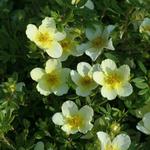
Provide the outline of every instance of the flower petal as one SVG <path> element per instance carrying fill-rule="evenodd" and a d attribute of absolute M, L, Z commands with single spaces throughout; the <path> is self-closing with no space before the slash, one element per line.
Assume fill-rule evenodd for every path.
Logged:
<path fill-rule="evenodd" d="M 68 80 L 70 73 L 70 69 L 68 68 L 62 68 L 61 71 L 61 81 L 65 83 L 66 82 L 68 82 Z"/>
<path fill-rule="evenodd" d="M 86 50 L 90 48 L 91 48 L 91 43 L 89 42 L 85 43 L 82 44 L 77 46 L 77 51 L 80 53 L 84 53 L 85 51 Z"/>
<path fill-rule="evenodd" d="M 100 64 L 94 64 L 92 67 L 91 72 L 93 73 L 97 71 L 101 71 Z"/>
<path fill-rule="evenodd" d="M 60 128 L 69 135 L 70 134 L 74 134 L 78 132 L 78 129 L 77 128 L 71 129 L 73 128 L 69 128 L 71 127 L 67 124 L 64 125 Z"/>
<path fill-rule="evenodd" d="M 117 88 L 116 91 L 119 96 L 124 96 L 122 97 L 129 96 L 133 91 L 133 89 L 131 84 L 127 82 Z"/>
<path fill-rule="evenodd" d="M 79 115 L 81 115 L 85 120 L 86 121 L 88 122 L 91 121 L 94 114 L 94 112 L 92 108 L 93 107 L 91 107 L 87 105 L 83 106 L 79 111 Z"/>
<path fill-rule="evenodd" d="M 91 48 L 89 50 L 88 48 L 85 52 L 87 56 L 88 55 L 92 60 L 93 61 L 95 61 L 102 52 L 103 49 L 99 49 Z"/>
<path fill-rule="evenodd" d="M 93 28 L 87 28 L 85 32 L 87 39 L 91 41 L 92 40 L 95 38 L 96 38 L 97 34 L 96 35 L 96 30 Z"/>
<path fill-rule="evenodd" d="M 111 38 L 108 42 L 107 46 L 104 48 L 111 50 L 115 50 L 114 46 L 113 45 L 112 39 Z"/>
<path fill-rule="evenodd" d="M 66 37 L 66 33 L 64 32 L 56 32 L 54 36 L 55 40 L 57 41 L 61 41 Z"/>
<path fill-rule="evenodd" d="M 96 30 L 96 34 L 95 32 L 96 36 L 94 37 L 97 37 L 102 36 L 102 35 L 104 28 L 101 24 L 99 25 L 94 25 L 94 26 Z"/>
<path fill-rule="evenodd" d="M 32 24 L 28 24 L 30 25 L 27 25 L 26 34 L 28 38 L 32 41 L 34 41 L 37 33 L 38 33 L 38 30 L 36 26 Z"/>
<path fill-rule="evenodd" d="M 115 90 L 109 87 L 103 86 L 101 89 L 101 93 L 103 97 L 107 98 L 108 100 L 112 100 L 116 98 L 117 94 Z"/>
<path fill-rule="evenodd" d="M 118 68 L 118 71 L 121 76 L 122 77 L 124 81 L 128 81 L 130 78 L 130 69 L 128 65 L 122 65 L 122 66 Z"/>
<path fill-rule="evenodd" d="M 43 88 L 41 85 L 41 82 L 40 84 L 38 83 L 36 87 L 38 92 L 41 92 L 39 93 L 45 96 L 49 96 L 47 95 L 51 94 L 51 90 Z"/>
<path fill-rule="evenodd" d="M 131 143 L 130 137 L 128 135 L 124 134 L 121 134 L 117 135 L 114 139 L 112 143 L 114 147 L 115 145 L 118 149 L 123 150 L 127 150 L 129 147 Z"/>
<path fill-rule="evenodd" d="M 72 101 L 67 101 L 65 102 L 64 102 L 62 106 L 62 110 L 63 116 L 67 117 L 77 114 L 78 110 L 78 108 L 76 104 Z"/>
<path fill-rule="evenodd" d="M 78 73 L 82 76 L 84 76 L 88 75 L 89 70 L 90 72 L 91 66 L 91 65 L 85 62 L 80 62 L 79 64 L 78 62 L 77 69 Z"/>
<path fill-rule="evenodd" d="M 109 135 L 107 133 L 100 131 L 101 132 L 97 132 L 98 139 L 100 140 L 101 144 L 101 150 L 105 150 L 105 148 L 107 144 L 111 144 L 111 141 Z"/>
<path fill-rule="evenodd" d="M 90 0 L 88 0 L 85 4 L 84 6 L 92 10 L 94 9 L 94 5 L 92 1 Z"/>
<path fill-rule="evenodd" d="M 51 17 L 44 17 L 46 18 L 42 20 L 42 26 L 46 27 L 47 28 L 51 28 L 56 29 L 56 27 L 55 20 Z"/>
<path fill-rule="evenodd" d="M 103 32 L 103 36 L 106 36 L 104 37 L 109 38 L 110 35 L 113 30 L 114 30 L 115 26 L 113 25 L 109 25 L 106 27 L 105 28 Z"/>
<path fill-rule="evenodd" d="M 76 84 L 79 85 L 80 83 L 79 82 L 81 78 L 81 77 L 76 71 L 72 70 L 71 71 L 70 73 L 72 81 Z"/>
<path fill-rule="evenodd" d="M 63 51 L 61 45 L 56 41 L 54 41 L 50 44 L 49 49 L 46 49 L 47 54 L 52 57 L 55 58 L 59 58 L 62 54 Z"/>
<path fill-rule="evenodd" d="M 41 78 L 45 73 L 44 69 L 39 68 L 35 68 L 31 70 L 30 75 L 33 80 L 38 82 L 39 78 L 40 80 Z"/>
<path fill-rule="evenodd" d="M 102 70 L 107 73 L 107 69 L 115 70 L 117 66 L 116 65 L 114 61 L 110 59 L 106 59 L 102 61 L 101 66 Z"/>
<path fill-rule="evenodd" d="M 63 118 L 62 113 L 55 113 L 52 118 L 52 121 L 57 125 L 63 125 L 64 123 L 64 116 Z"/>
<path fill-rule="evenodd" d="M 59 60 L 55 59 L 51 59 L 47 60 L 45 68 L 46 73 L 50 73 L 55 70 L 58 69 L 60 69 L 62 66 L 61 62 Z"/>
<path fill-rule="evenodd" d="M 85 97 L 91 94 L 91 91 L 88 87 L 88 89 L 85 87 L 77 87 L 76 90 L 76 94 L 80 96 Z"/>
<path fill-rule="evenodd" d="M 145 128 L 147 128 L 150 132 L 150 112 L 148 113 L 147 113 L 144 115 L 143 120 Z"/>
<path fill-rule="evenodd" d="M 140 121 L 136 126 L 137 129 L 147 135 L 150 135 L 150 130 L 148 130 L 148 129 L 144 127 L 144 125 L 143 121 Z"/>
<path fill-rule="evenodd" d="M 66 61 L 68 59 L 69 55 L 69 53 L 64 53 L 64 51 L 59 59 L 61 62 Z"/>
<path fill-rule="evenodd" d="M 101 85 L 104 85 L 105 83 L 105 76 L 103 72 L 97 71 L 93 73 L 93 78 L 95 82 Z"/>
<path fill-rule="evenodd" d="M 94 27 L 92 28 L 87 28 L 85 32 L 86 36 L 88 39 L 89 40 L 91 41 L 96 38 L 100 36 L 101 36 L 103 29 L 104 28 L 100 25 L 94 25 Z"/>
<path fill-rule="evenodd" d="M 84 134 L 85 134 L 93 128 L 93 124 L 89 123 L 90 122 L 86 122 L 83 126 L 79 128 L 79 131 Z"/>
<path fill-rule="evenodd" d="M 51 91 L 51 85 L 48 81 L 47 78 L 48 80 L 48 74 L 44 74 L 46 75 L 43 75 L 41 79 L 39 80 L 38 85 L 39 89 L 41 89 L 45 91 Z"/>
<path fill-rule="evenodd" d="M 69 86 L 66 84 L 61 84 L 60 86 L 55 89 L 52 90 L 54 90 L 54 94 L 58 96 L 59 96 L 63 95 L 67 93 L 69 89 Z"/>

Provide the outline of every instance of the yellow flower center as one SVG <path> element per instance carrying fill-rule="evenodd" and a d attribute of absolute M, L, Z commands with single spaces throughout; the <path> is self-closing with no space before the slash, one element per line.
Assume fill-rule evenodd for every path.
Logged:
<path fill-rule="evenodd" d="M 106 39 L 105 39 L 101 37 L 99 37 L 95 38 L 92 42 L 92 46 L 95 48 L 103 48 L 106 44 Z"/>
<path fill-rule="evenodd" d="M 46 74 L 46 82 L 52 87 L 53 86 L 57 86 L 60 82 L 60 78 L 58 73 L 56 72 L 52 72 L 48 74 Z"/>
<path fill-rule="evenodd" d="M 53 40 L 52 34 L 51 36 L 48 32 L 42 32 L 44 33 L 40 32 L 37 34 L 36 41 L 36 42 L 40 47 L 44 48 L 48 48 Z"/>
<path fill-rule="evenodd" d="M 66 40 L 61 41 L 61 45 L 64 51 L 69 52 L 71 49 L 72 48 L 71 41 L 68 40 L 68 39 L 64 39 Z"/>
<path fill-rule="evenodd" d="M 90 85 L 91 84 L 93 80 L 88 76 L 84 76 L 86 77 L 82 77 L 80 80 L 81 85 L 86 86 Z"/>
<path fill-rule="evenodd" d="M 105 148 L 105 150 L 119 150 L 119 149 L 111 144 L 107 144 Z"/>
<path fill-rule="evenodd" d="M 69 124 L 70 128 L 74 128 L 72 129 L 77 128 L 81 126 L 82 126 L 83 122 L 83 119 L 80 117 L 82 116 L 76 115 L 68 118 L 67 119 L 67 123 Z"/>
<path fill-rule="evenodd" d="M 111 144 L 107 144 L 105 150 L 113 150 L 113 146 Z"/>
<path fill-rule="evenodd" d="M 105 83 L 112 87 L 113 88 L 114 88 L 120 85 L 121 83 L 121 78 L 118 74 L 114 73 L 110 74 L 105 77 Z"/>
<path fill-rule="evenodd" d="M 65 38 L 67 39 L 65 39 L 60 42 L 63 49 L 63 52 L 70 53 L 74 48 L 76 44 L 74 40 L 73 42 L 73 38 L 72 40 Z"/>

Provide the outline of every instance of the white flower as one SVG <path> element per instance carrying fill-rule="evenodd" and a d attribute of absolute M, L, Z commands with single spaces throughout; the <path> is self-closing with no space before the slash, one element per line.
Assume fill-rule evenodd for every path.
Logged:
<path fill-rule="evenodd" d="M 137 124 L 136 128 L 142 132 L 148 135 L 150 135 L 150 112 L 149 112 L 145 114 L 142 120 L 143 121 L 141 121 Z"/>
<path fill-rule="evenodd" d="M 110 25 L 104 28 L 101 26 L 95 25 L 94 28 L 87 28 L 86 31 L 86 36 L 89 41 L 90 42 L 84 43 L 86 44 L 81 44 L 80 49 L 84 49 L 87 56 L 88 55 L 94 62 L 102 52 L 104 48 L 112 50 L 114 50 L 113 43 L 112 45 L 112 40 L 113 39 L 109 38 L 110 34 L 114 28 L 114 26 L 112 25 Z"/>
<path fill-rule="evenodd" d="M 45 70 L 40 68 L 34 68 L 31 72 L 30 74 L 32 79 L 39 83 L 36 86 L 37 89 L 41 94 L 46 96 L 52 93 L 59 96 L 67 93 L 69 88 L 67 82 L 70 70 L 66 68 L 62 68 L 62 66 L 59 60 L 55 59 L 49 59 L 46 63 L 46 65 Z"/>
<path fill-rule="evenodd" d="M 26 34 L 28 38 L 32 41 L 40 48 L 46 51 L 48 55 L 54 58 L 59 58 L 62 54 L 62 48 L 59 42 L 60 41 L 64 39 L 66 35 L 63 33 L 57 31 L 55 22 L 53 18 L 47 17 L 43 20 L 42 19 L 42 24 L 41 24 L 38 29 L 35 25 L 31 24 L 27 25 Z"/>
<path fill-rule="evenodd" d="M 94 82 L 93 77 L 93 73 L 94 71 L 98 71 L 99 69 L 99 65 L 97 64 L 92 67 L 91 66 L 91 65 L 85 62 L 80 62 L 77 66 L 77 72 L 73 70 L 71 70 L 71 73 L 70 71 L 72 81 L 77 85 L 76 92 L 77 95 L 85 97 L 91 94 L 92 90 L 96 88 L 98 85 Z"/>
<path fill-rule="evenodd" d="M 101 91 L 102 96 L 107 98 L 108 100 L 112 100 L 116 98 L 117 95 L 124 97 L 129 96 L 133 91 L 133 89 L 130 83 L 129 84 L 130 74 L 130 69 L 128 65 L 123 65 L 120 67 L 118 69 L 114 61 L 110 60 L 111 59 L 107 59 L 103 61 L 102 60 L 101 67 L 102 71 L 100 71 L 94 72 L 93 77 L 93 78 L 95 81 L 96 82 L 102 86 Z"/>
<path fill-rule="evenodd" d="M 77 35 L 73 30 L 73 29 L 68 30 L 70 29 L 66 30 L 66 38 L 61 41 L 60 43 L 62 47 L 63 51 L 63 52 L 60 58 L 58 58 L 62 61 L 65 61 L 68 57 L 68 56 L 72 55 L 75 56 L 79 56 L 83 55 L 84 52 L 83 51 L 79 51 L 77 47 L 78 47 L 78 43 L 76 39 L 78 37 Z"/>
<path fill-rule="evenodd" d="M 150 35 L 150 18 L 144 18 L 144 19 L 140 26 L 139 31 L 142 33 L 148 33 L 146 34 Z"/>
<path fill-rule="evenodd" d="M 86 7 L 92 10 L 94 9 L 94 5 L 92 1 L 91 0 L 87 0 L 87 2 L 81 7 L 79 8 L 83 8 Z M 72 0 L 71 4 L 73 5 L 77 5 L 80 1 L 81 0 Z"/>
<path fill-rule="evenodd" d="M 128 135 L 124 134 L 120 134 L 116 136 L 113 140 L 112 142 L 110 138 L 110 137 L 107 133 L 103 132 L 97 132 L 98 139 L 100 140 L 101 144 L 101 150 L 127 150 L 129 147 L 131 143 L 130 137 Z"/>
<path fill-rule="evenodd" d="M 61 108 L 62 109 L 62 113 L 60 112 L 54 114 L 52 118 L 52 121 L 57 125 L 63 126 L 60 128 L 68 134 L 74 134 L 78 132 L 78 131 L 85 134 L 88 131 L 92 129 L 93 125 L 91 123 L 94 113 L 92 108 L 86 105 L 84 106 L 79 110 L 78 109 L 77 105 L 72 101 L 68 101 L 64 102 Z"/>

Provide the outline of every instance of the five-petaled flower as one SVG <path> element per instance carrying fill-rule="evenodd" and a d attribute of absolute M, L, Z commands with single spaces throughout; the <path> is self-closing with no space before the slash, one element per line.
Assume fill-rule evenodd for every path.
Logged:
<path fill-rule="evenodd" d="M 82 107 L 82 108 L 78 110 L 78 108 L 76 104 L 72 101 L 68 101 L 64 102 L 61 108 L 62 109 L 62 113 L 60 112 L 54 114 L 52 118 L 52 121 L 57 125 L 63 126 L 60 128 L 68 134 L 74 134 L 78 132 L 78 131 L 85 134 L 88 131 L 92 129 L 93 125 L 91 123 L 93 116 L 94 113 L 92 108 L 90 106 L 86 105 Z"/>
<path fill-rule="evenodd" d="M 110 137 L 107 133 L 103 132 L 99 131 L 101 132 L 97 132 L 98 139 L 100 140 L 101 146 L 101 150 L 127 150 L 129 147 L 131 143 L 130 137 L 128 135 L 124 134 L 120 134 L 116 136 L 113 140 L 112 142 L 110 138 Z"/>
<path fill-rule="evenodd" d="M 61 46 L 59 42 L 60 41 L 62 41 L 65 37 L 66 36 L 65 32 L 63 33 L 57 31 L 56 26 L 54 19 L 50 17 L 46 17 L 43 21 L 42 19 L 42 24 L 41 24 L 38 29 L 35 25 L 31 24 L 27 25 L 26 34 L 28 38 L 32 41 L 40 48 L 46 51 L 48 55 L 54 58 L 58 58 L 62 55 L 62 51 L 63 51 Z"/>
<path fill-rule="evenodd" d="M 140 26 L 139 30 L 141 33 L 145 33 L 149 35 L 150 35 L 150 18 L 144 18 L 144 19 Z"/>
<path fill-rule="evenodd" d="M 94 28 L 87 28 L 86 31 L 86 36 L 89 41 L 86 43 L 80 45 L 80 49 L 84 49 L 87 56 L 88 55 L 94 62 L 102 52 L 104 48 L 112 50 L 114 50 L 113 43 L 112 45 L 112 40 L 113 39 L 109 38 L 111 32 L 113 31 L 114 27 L 113 25 L 110 25 L 106 27 L 105 28 L 101 26 L 95 25 Z"/>
<path fill-rule="evenodd" d="M 117 95 L 124 97 L 129 96 L 133 91 L 133 89 L 130 83 L 129 84 L 130 74 L 130 69 L 128 65 L 123 65 L 120 67 L 118 69 L 114 61 L 110 60 L 111 59 L 107 59 L 103 61 L 102 60 L 101 67 L 101 71 L 94 72 L 93 74 L 93 78 L 96 82 L 102 86 L 101 91 L 102 96 L 107 98 L 108 100 L 112 100 L 116 98 Z"/>
<path fill-rule="evenodd" d="M 69 88 L 67 82 L 68 82 L 69 72 L 70 74 L 70 69 L 66 68 L 62 68 L 61 62 L 59 60 L 55 59 L 49 59 L 46 63 L 46 65 L 45 70 L 40 68 L 34 68 L 31 72 L 30 74 L 32 79 L 39 83 L 37 85 L 36 87 L 37 89 L 41 94 L 46 96 L 52 93 L 59 96 L 67 93 Z"/>
<path fill-rule="evenodd" d="M 99 69 L 99 65 L 97 64 L 92 67 L 91 65 L 85 62 L 81 62 L 79 63 L 78 63 L 77 67 L 77 71 L 73 70 L 71 70 L 71 73 L 70 71 L 72 81 L 77 85 L 76 89 L 76 93 L 77 95 L 85 97 L 91 94 L 92 90 L 96 88 L 98 85 L 93 79 L 93 72 L 98 71 Z"/>
<path fill-rule="evenodd" d="M 150 112 L 149 112 L 145 114 L 142 120 L 143 121 L 141 121 L 137 124 L 136 128 L 142 132 L 148 135 L 150 135 Z"/>
<path fill-rule="evenodd" d="M 63 49 L 63 52 L 60 58 L 58 58 L 62 61 L 65 61 L 68 57 L 68 56 L 72 55 L 73 56 L 79 56 L 83 55 L 84 51 L 78 50 L 78 41 L 76 39 L 79 35 L 75 32 L 73 28 L 71 29 L 66 29 L 65 32 L 66 30 L 66 35 L 65 39 L 63 39 L 60 43 Z"/>

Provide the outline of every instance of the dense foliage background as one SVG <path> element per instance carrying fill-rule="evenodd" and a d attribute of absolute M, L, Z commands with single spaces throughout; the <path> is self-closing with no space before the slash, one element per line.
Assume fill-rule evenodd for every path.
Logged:
<path fill-rule="evenodd" d="M 139 26 L 145 17 L 150 17 L 150 0 L 93 0 L 95 7 L 94 11 L 87 8 L 80 8 L 87 0 L 82 0 L 76 8 L 69 0 L 0 0 L 0 83 L 1 81 L 0 90 L 0 149 L 5 150 L 32 150 L 30 149 L 43 150 L 43 145 L 46 150 L 65 150 L 70 149 L 85 150 L 99 150 L 100 146 L 95 133 L 100 130 L 115 132 L 126 131 L 131 138 L 132 142 L 130 150 L 150 150 L 150 137 L 145 135 L 136 129 L 136 125 L 140 120 L 144 113 L 150 110 L 150 39 L 147 35 L 139 33 Z M 126 98 L 118 98 L 113 101 L 108 101 L 100 95 L 98 89 L 94 91 L 91 96 L 84 98 L 76 96 L 74 90 L 70 89 L 68 94 L 63 96 L 57 97 L 52 94 L 47 97 L 40 95 L 35 88 L 36 84 L 31 80 L 30 71 L 35 67 L 43 67 L 45 62 L 49 57 L 33 43 L 28 40 L 25 34 L 26 26 L 30 23 L 38 25 L 45 16 L 52 16 L 57 23 L 60 31 L 66 26 L 76 28 L 76 32 L 80 35 L 79 40 L 81 43 L 85 38 L 83 32 L 84 28 L 95 23 L 100 23 L 107 25 L 111 24 L 116 25 L 115 30 L 112 35 L 115 51 L 104 51 L 102 55 L 98 58 L 96 62 L 100 63 L 103 59 L 108 58 L 112 59 L 118 64 L 128 64 L 131 69 L 131 79 L 134 90 L 133 94 Z M 54 113 L 59 112 L 63 102 L 70 99 L 74 101 L 80 106 L 87 104 L 93 107 L 95 113 L 94 118 L 94 129 L 85 135 L 79 133 L 74 135 L 67 136 L 61 129 L 53 124 L 51 118 Z M 88 56 L 84 55 L 78 58 L 71 56 L 63 63 L 63 66 L 75 69 L 78 62 L 84 61 L 92 63 Z M 118 125 L 118 130 L 113 130 L 113 124 Z"/>

